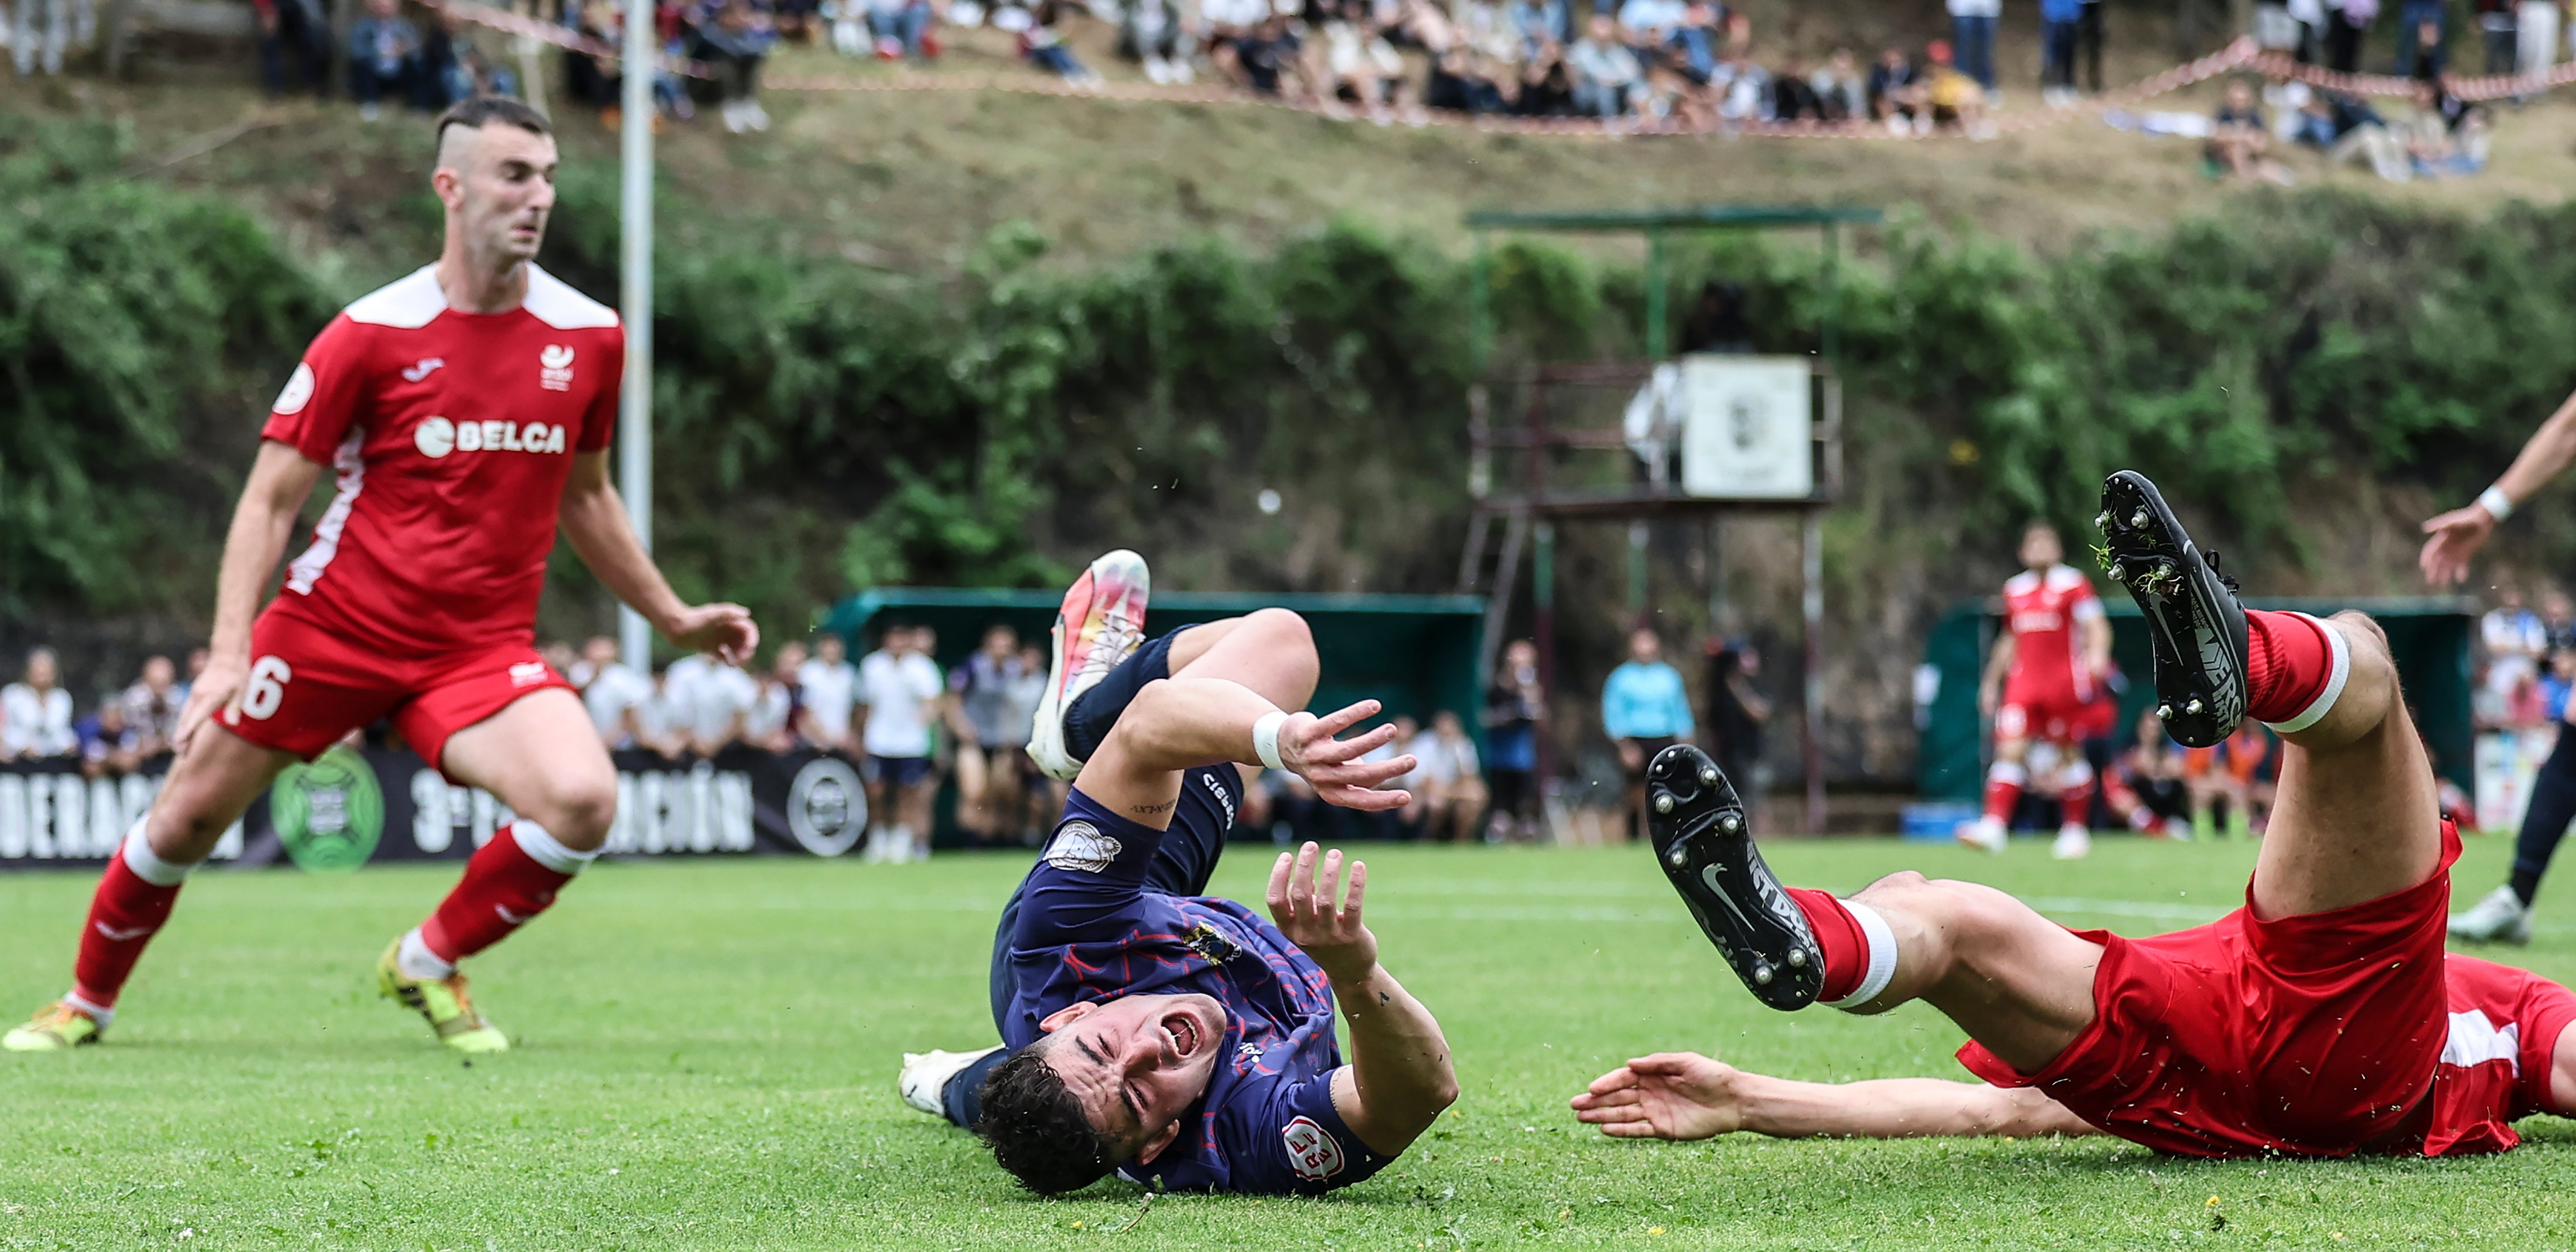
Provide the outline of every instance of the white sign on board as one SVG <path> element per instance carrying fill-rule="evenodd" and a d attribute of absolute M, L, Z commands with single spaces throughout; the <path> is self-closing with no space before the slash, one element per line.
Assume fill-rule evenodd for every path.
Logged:
<path fill-rule="evenodd" d="M 1682 487 L 1690 495 L 1713 498 L 1802 499 L 1814 494 L 1810 361 L 1803 357 L 1696 354 L 1683 358 L 1683 391 L 1688 400 L 1683 434 Z"/>

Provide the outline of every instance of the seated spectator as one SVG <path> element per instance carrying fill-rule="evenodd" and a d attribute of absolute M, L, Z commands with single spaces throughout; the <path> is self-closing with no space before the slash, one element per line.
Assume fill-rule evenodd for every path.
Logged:
<path fill-rule="evenodd" d="M 1698 0 L 1682 10 L 1680 19 L 1659 42 L 1658 50 L 1666 53 L 1672 70 L 1696 87 L 1707 87 L 1718 72 L 1724 49 L 1724 38 L 1714 6 L 1703 0 Z"/>
<path fill-rule="evenodd" d="M 475 39 L 475 29 L 453 10 L 442 11 L 426 40 L 424 62 L 435 105 L 442 108 L 479 95 L 515 96 L 519 95 L 516 74 L 484 54 Z"/>
<path fill-rule="evenodd" d="M 145 755 L 143 738 L 126 720 L 122 703 L 108 700 L 93 714 L 76 721 L 74 731 L 82 761 L 82 772 L 85 777 L 121 776 L 136 771 Z"/>
<path fill-rule="evenodd" d="M 1935 128 L 1947 127 L 1967 134 L 1982 131 L 1985 105 L 1983 90 L 1975 80 L 1957 69 L 1953 63 L 1951 48 L 1947 41 L 1935 40 L 1926 46 L 1926 59 L 1930 66 L 1923 85 L 1923 100 L 1929 108 L 1931 123 Z"/>
<path fill-rule="evenodd" d="M 614 54 L 594 54 L 568 48 L 564 56 L 566 92 L 577 102 L 597 110 L 604 127 L 614 130 L 619 124 L 622 107 L 622 64 Z M 613 49 L 621 46 L 623 19 L 619 9 L 607 0 L 591 0 L 581 5 L 573 25 L 577 35 Z"/>
<path fill-rule="evenodd" d="M 1079 62 L 1064 42 L 1059 27 L 1068 7 L 1064 0 L 1040 0 L 1030 11 L 1030 25 L 1018 36 L 1023 55 L 1032 65 L 1069 81 L 1087 83 L 1097 81 L 1097 76 Z M 924 843 L 921 854 L 926 857 L 927 851 Z"/>
<path fill-rule="evenodd" d="M 1836 49 L 1824 65 L 1815 70 L 1808 78 L 1809 87 L 1816 95 L 1828 121 L 1852 121 L 1870 116 L 1870 100 L 1852 53 L 1847 49 Z"/>
<path fill-rule="evenodd" d="M 1827 104 L 1814 86 L 1802 58 L 1791 56 L 1785 63 L 1783 71 L 1773 79 L 1771 113 L 1772 120 L 1783 122 L 1808 121 L 1820 122 L 1828 120 Z"/>
<path fill-rule="evenodd" d="M 1618 37 L 1617 28 L 1610 17 L 1596 13 L 1587 21 L 1585 35 L 1568 48 L 1565 59 L 1571 74 L 1573 105 L 1582 114 L 1607 120 L 1624 116 L 1630 111 L 1629 95 L 1643 79 L 1643 69 L 1634 53 Z"/>
<path fill-rule="evenodd" d="M 352 96 L 360 102 L 362 118 L 373 121 L 381 115 L 381 100 L 388 95 L 424 111 L 434 108 L 435 90 L 427 71 L 424 44 L 417 27 L 400 15 L 399 0 L 367 0 L 367 12 L 350 27 L 349 49 Z"/>
<path fill-rule="evenodd" d="M 1617 22 L 1621 35 L 1631 48 L 1643 51 L 1664 46 L 1686 19 L 1688 7 L 1683 0 L 1625 0 L 1617 9 Z"/>
<path fill-rule="evenodd" d="M 123 719 L 141 738 L 140 750 L 146 757 L 170 750 L 185 701 L 185 689 L 177 683 L 175 668 L 170 658 L 163 654 L 146 658 L 137 682 L 125 690 L 117 700 L 123 707 Z"/>
<path fill-rule="evenodd" d="M 1545 49 L 1560 50 L 1572 42 L 1573 36 L 1567 0 L 1509 0 L 1505 15 L 1521 44 L 1520 61 L 1525 61 Z"/>
<path fill-rule="evenodd" d="M 757 75 L 775 36 L 766 18 L 747 0 L 723 0 L 712 21 L 698 26 L 694 55 L 713 73 L 722 122 L 728 133 L 768 130 L 771 121 L 757 96 Z"/>
<path fill-rule="evenodd" d="M 1473 842 L 1478 838 L 1488 798 L 1473 741 L 1466 734 L 1456 713 L 1444 710 L 1436 714 L 1431 728 L 1414 737 L 1403 750 L 1415 756 L 1421 765 L 1415 773 L 1421 788 L 1415 803 L 1424 810 L 1422 828 L 1425 839 L 1446 842 Z"/>
<path fill-rule="evenodd" d="M 1364 0 L 1344 0 L 1338 4 L 1325 0 L 1321 37 L 1326 73 L 1333 95 L 1371 109 L 1379 109 L 1398 97 L 1405 74 L 1405 63 L 1370 15 Z"/>
<path fill-rule="evenodd" d="M 1519 32 L 1505 9 L 1503 0 L 1459 0 L 1455 17 L 1456 41 L 1477 56 L 1506 71 L 1517 65 L 1521 57 Z"/>
<path fill-rule="evenodd" d="M 1170 0 L 1134 0 L 1124 9 L 1119 26 L 1118 55 L 1141 63 L 1147 79 L 1155 84 L 1188 84 L 1195 76 L 1181 43 L 1182 25 L 1179 11 Z"/>
<path fill-rule="evenodd" d="M 2161 720 L 2151 711 L 2142 714 L 2135 728 L 2135 743 L 2119 757 L 2114 767 L 2105 777 L 2102 795 L 2107 807 L 2134 831 L 2171 838 L 2184 832 L 2174 824 L 2185 821 L 2193 808 L 2189 789 L 2185 782 L 2183 750 L 2166 735 Z"/>
<path fill-rule="evenodd" d="M 1502 87 L 1493 77 L 1478 72 L 1475 55 L 1462 44 L 1436 55 L 1426 86 L 1424 100 L 1427 107 L 1470 114 L 1502 114 L 1509 106 Z"/>
<path fill-rule="evenodd" d="M 1304 80 L 1303 42 L 1284 17 L 1274 13 L 1262 18 L 1246 36 L 1217 46 L 1215 61 L 1220 72 L 1241 87 L 1262 95 L 1281 96 L 1285 86 L 1293 98 L 1308 98 L 1315 92 Z"/>
<path fill-rule="evenodd" d="M 1574 112 L 1573 75 L 1567 64 L 1563 45 L 1547 44 L 1523 59 L 1520 68 L 1519 89 L 1512 101 L 1512 112 L 1518 116 L 1537 117 L 1565 116 Z"/>
<path fill-rule="evenodd" d="M 929 0 L 865 0 L 866 22 L 873 35 L 873 51 L 880 60 L 924 59 L 928 54 L 924 44 L 934 18 Z"/>
<path fill-rule="evenodd" d="M 2213 115 L 2213 132 L 2205 147 L 2206 159 L 2233 179 L 2245 183 L 2265 178 L 2272 164 L 2266 158 L 2271 138 L 2267 122 L 2249 86 L 2241 80 L 2229 83 L 2221 105 Z"/>
<path fill-rule="evenodd" d="M 1717 110 L 1721 117 L 1733 122 L 1758 122 L 1770 120 L 1773 101 L 1772 79 L 1768 71 L 1753 60 L 1747 52 L 1730 46 L 1728 54 L 1721 62 L 1714 85 L 1720 94 Z"/>
<path fill-rule="evenodd" d="M 820 26 L 819 0 L 776 0 L 771 22 L 779 39 L 810 45 L 814 42 L 816 29 Z"/>
<path fill-rule="evenodd" d="M 1865 89 L 1869 118 L 1895 125 L 1901 123 L 1911 126 L 1924 109 L 1923 93 L 1912 64 L 1900 48 L 1891 47 L 1884 50 L 1867 77 Z"/>
<path fill-rule="evenodd" d="M 1203 41 L 1202 50 L 1213 60 L 1223 46 L 1252 35 L 1259 26 L 1273 14 L 1269 0 L 1202 0 L 1199 9 L 1199 33 Z"/>
<path fill-rule="evenodd" d="M 0 760 L 69 756 L 80 746 L 73 729 L 73 703 L 69 693 L 59 686 L 58 662 L 52 649 L 39 646 L 28 651 L 21 680 L 0 688 Z"/>
<path fill-rule="evenodd" d="M 291 89 L 321 94 L 326 93 L 330 55 L 330 22 L 318 0 L 252 0 L 259 32 L 259 56 L 263 86 L 270 97 L 282 96 Z"/>
<path fill-rule="evenodd" d="M 2490 141 L 2486 111 L 2455 96 L 2437 80 L 2419 79 L 2416 85 L 2417 116 L 2407 143 L 2415 178 L 2462 176 L 2482 171 L 2488 157 Z"/>

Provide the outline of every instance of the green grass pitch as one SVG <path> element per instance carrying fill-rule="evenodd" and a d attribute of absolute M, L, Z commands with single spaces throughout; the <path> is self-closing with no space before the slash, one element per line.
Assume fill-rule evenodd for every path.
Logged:
<path fill-rule="evenodd" d="M 1571 1121 L 1563 1101 L 1591 1077 L 1638 1051 L 1696 1047 L 1760 1070 L 1813 1079 L 1923 1074 L 1957 1077 L 1955 1028 L 1921 1008 L 1874 1020 L 1760 1009 L 1722 969 L 1645 858 L 1633 850 L 1560 851 L 1372 849 L 1371 917 L 1389 967 L 1443 1018 L 1466 1094 L 1433 1131 L 1375 1180 L 1319 1201 L 1139 1195 L 1116 1183 L 1055 1203 L 1019 1195 L 964 1135 L 901 1107 L 892 1085 L 900 1049 L 988 1042 L 984 979 L 992 916 L 1025 860 L 965 855 L 902 868 L 787 860 L 600 865 L 546 919 L 473 965 L 482 1003 L 522 1046 L 469 1067 L 437 1050 L 418 1021 L 375 998 L 368 976 L 376 952 L 445 889 L 450 870 L 374 870 L 339 879 L 279 872 L 203 874 L 142 968 L 108 1044 L 69 1056 L 0 1056 L 0 1248 L 699 1249 L 1242 1247 L 1455 1249 L 1510 1245 L 1723 1248 L 2131 1247 L 2564 1248 L 2576 1243 L 2576 1126 L 2546 1117 L 2523 1124 L 2529 1145 L 2506 1157 L 2439 1162 L 2190 1164 L 2111 1141 L 1613 1143 Z M 2146 934 L 2214 916 L 2240 899 L 2250 845 L 2157 846 L 2107 839 L 2092 861 L 2060 866 L 2026 842 L 2002 860 L 1894 841 L 1774 844 L 1772 858 L 1788 880 L 1846 891 L 1896 867 L 1981 879 L 2025 895 L 2066 922 Z M 90 885 L 86 874 L 0 874 L 0 1005 L 19 1012 L 59 993 Z M 2525 960 L 2552 976 L 2576 979 L 2576 886 L 2561 887 Z M 2460 867 L 2463 898 L 2490 887 L 2510 849 L 2485 838 Z M 1257 900 L 1265 850 L 1235 848 L 1218 889 Z"/>

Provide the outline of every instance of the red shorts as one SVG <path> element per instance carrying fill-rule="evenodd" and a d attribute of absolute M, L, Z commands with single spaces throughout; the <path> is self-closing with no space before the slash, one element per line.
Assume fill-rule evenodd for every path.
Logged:
<path fill-rule="evenodd" d="M 320 627 L 272 607 L 257 618 L 251 634 L 251 669 L 236 709 L 217 715 L 226 727 L 250 743 L 313 760 L 350 732 L 389 716 L 406 742 L 434 768 L 440 767 L 445 743 L 454 733 L 490 717 L 528 693 L 549 688 L 573 689 L 527 642 L 425 657 L 391 657 L 359 649 Z"/>
<path fill-rule="evenodd" d="M 2083 737 L 2086 729 L 2098 718 L 2095 707 L 2067 688 L 2052 689 L 2008 687 L 1995 715 L 1994 732 L 1998 739 L 2036 739 L 2050 742 L 2073 743 Z"/>
<path fill-rule="evenodd" d="M 2193 1156 L 2294 1155 L 2345 1157 L 2401 1130 L 2432 1088 L 2450 1025 L 2444 958 L 2450 867 L 2461 851 L 2456 829 L 2444 823 L 2441 865 L 2427 881 L 2389 896 L 2329 912 L 2261 921 L 2248 905 L 2207 926 L 2135 941 L 2100 931 L 2072 932 L 2105 947 L 2094 983 L 2096 1018 L 2061 1055 L 2037 1073 L 2025 1076 L 1972 1040 L 1958 1052 L 1961 1064 L 1995 1086 L 2036 1088 L 2106 1133 L 2158 1150 Z"/>

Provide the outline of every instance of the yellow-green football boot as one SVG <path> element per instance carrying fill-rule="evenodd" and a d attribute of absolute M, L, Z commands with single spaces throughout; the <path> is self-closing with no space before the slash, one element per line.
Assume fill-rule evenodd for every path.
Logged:
<path fill-rule="evenodd" d="M 506 1051 L 510 1046 L 507 1036 L 475 1010 L 468 993 L 466 977 L 460 973 L 441 979 L 415 979 L 403 974 L 397 962 L 399 938 L 381 956 L 377 970 L 380 993 L 420 1013 L 447 1047 L 466 1054 L 485 1054 Z"/>
<path fill-rule="evenodd" d="M 64 1051 L 98 1042 L 103 1027 L 92 1015 L 66 1002 L 58 1000 L 39 1010 L 29 1022 L 13 1029 L 0 1038 L 0 1050 L 19 1052 Z"/>

